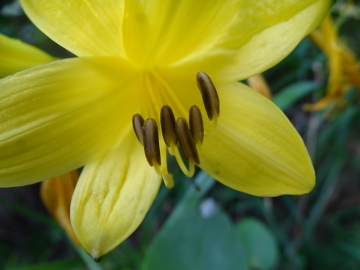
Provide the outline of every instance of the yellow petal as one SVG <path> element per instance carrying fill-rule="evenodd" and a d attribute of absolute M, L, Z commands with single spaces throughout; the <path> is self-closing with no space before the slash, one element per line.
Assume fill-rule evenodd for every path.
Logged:
<path fill-rule="evenodd" d="M 50 62 L 56 59 L 35 47 L 25 43 L 19 40 L 10 38 L 1 34 L 0 35 L 0 78 L 31 67 L 42 64 Z"/>
<path fill-rule="evenodd" d="M 270 101 L 244 85 L 237 83 L 222 83 L 218 86 L 221 105 L 221 112 L 216 133 L 213 137 L 205 138 L 201 153 L 201 167 L 216 179 L 231 188 L 257 196 L 275 196 L 283 194 L 301 194 L 309 192 L 315 184 L 314 170 L 308 153 L 300 136 L 284 114 Z"/>
<path fill-rule="evenodd" d="M 73 193 L 77 182 L 79 177 L 79 173 L 75 170 L 57 177 L 52 178 L 43 182 L 42 181 L 40 192 L 41 198 L 45 206 L 51 215 L 55 216 L 54 217 L 60 225 L 66 232 L 75 245 L 80 245 L 80 243 L 75 235 L 70 222 L 70 204 Z"/>
<path fill-rule="evenodd" d="M 37 27 L 57 43 L 78 56 L 107 56 L 111 55 L 116 56 L 123 56 L 121 33 L 123 17 L 123 1 L 115 0 L 109 0 L 105 3 L 102 1 L 88 1 L 84 0 L 68 1 L 55 0 L 51 1 L 47 0 L 21 0 L 20 2 L 25 12 Z"/>
<path fill-rule="evenodd" d="M 285 1 L 257 1 L 255 5 L 251 0 L 243 2 L 245 9 L 240 11 L 226 34 L 224 34 L 224 39 L 213 47 L 182 62 L 176 63 L 176 65 L 193 72 L 206 69 L 210 73 L 214 74 L 234 80 L 241 80 L 263 72 L 277 63 L 290 53 L 301 40 L 318 25 L 325 16 L 329 9 L 330 1 L 326 0 L 321 0 L 297 1 L 293 0 Z"/>
<path fill-rule="evenodd" d="M 222 37 L 233 18 L 241 6 L 239 0 L 231 1 L 217 1 L 199 0 L 167 1 L 151 0 L 145 1 L 139 0 L 125 1 L 125 14 L 123 38 L 126 51 L 129 58 L 139 63 L 165 65 L 172 63 L 189 55 L 205 50 L 215 42 Z"/>
<path fill-rule="evenodd" d="M 0 187 L 15 186 L 28 184 L 47 179 L 75 169 L 98 157 L 112 146 L 122 132 L 123 126 L 131 121 L 133 112 L 138 110 L 136 102 L 130 103 L 120 109 L 118 104 L 123 104 L 123 100 L 133 100 L 138 91 L 128 90 L 134 80 L 132 69 L 120 59 L 112 58 L 91 58 L 87 59 L 72 59 L 57 61 L 20 72 L 0 80 Z"/>
<path fill-rule="evenodd" d="M 330 3 L 332 1 L 322 0 L 316 1 L 306 1 L 308 3 L 313 3 L 303 10 L 297 10 L 299 3 L 303 3 L 304 1 L 292 1 L 294 5 L 289 5 L 289 8 L 293 8 L 299 12 L 287 20 L 281 21 L 266 29 L 258 34 L 253 36 L 251 40 L 237 52 L 235 62 L 233 66 L 228 68 L 229 72 L 225 76 L 239 79 L 246 78 L 252 75 L 260 73 L 280 62 L 284 58 L 296 47 L 298 43 L 316 27 L 317 27 L 329 11 Z M 278 1 L 270 1 L 274 2 Z"/>
<path fill-rule="evenodd" d="M 218 126 L 214 136 L 205 136 L 200 152 L 200 167 L 224 184 L 234 189 L 258 196 L 275 196 L 283 194 L 302 194 L 310 191 L 315 183 L 314 170 L 306 148 L 300 136 L 284 114 L 270 101 L 245 85 L 235 82 L 227 82 L 217 77 L 212 77 L 220 99 L 220 115 L 218 119 Z M 211 130 L 211 123 L 207 118 L 199 91 L 196 85 L 195 74 L 189 74 L 185 71 L 177 70 L 162 70 L 161 75 L 175 94 L 177 98 L 167 104 L 174 109 L 175 116 L 188 118 L 188 111 L 192 105 L 196 105 L 201 109 L 206 132 Z"/>
<path fill-rule="evenodd" d="M 146 160 L 143 148 L 137 140 L 129 126 L 129 133 L 125 136 L 120 144 L 101 159 L 85 166 L 75 190 L 71 206 L 71 221 L 75 231 L 81 243 L 86 250 L 94 259 L 98 259 L 103 255 L 113 249 L 129 236 L 140 224 L 143 220 L 153 201 L 158 191 L 161 181 L 159 175 L 155 172 L 154 168 L 150 167 Z"/>

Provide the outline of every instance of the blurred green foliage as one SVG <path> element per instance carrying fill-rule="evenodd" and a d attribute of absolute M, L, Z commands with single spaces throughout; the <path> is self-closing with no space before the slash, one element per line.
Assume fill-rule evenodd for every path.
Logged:
<path fill-rule="evenodd" d="M 133 235 L 100 262 L 96 263 L 80 248 L 73 246 L 64 232 L 46 212 L 39 199 L 39 185 L 0 190 L 0 268 L 17 270 L 44 269 L 138 269 L 146 270 L 160 269 L 360 269 L 360 109 L 357 89 L 350 91 L 346 98 L 349 104 L 345 109 L 333 111 L 305 112 L 302 108 L 303 104 L 315 102 L 323 96 L 329 71 L 323 54 L 309 39 L 304 39 L 294 52 L 276 66 L 264 74 L 274 94 L 274 101 L 287 115 L 304 139 L 314 163 L 318 184 L 310 194 L 302 196 L 283 196 L 275 198 L 260 198 L 234 191 L 216 182 L 200 171 L 194 181 L 177 174 L 175 188 L 169 190 L 163 186 L 144 222 Z M 58 57 L 71 57 L 72 55 L 46 37 L 30 22 L 13 1 L 0 1 L 0 32 L 32 44 Z M 360 1 L 354 1 L 352 13 L 344 17 L 340 35 L 353 51 L 360 57 Z M 333 16 L 338 19 L 344 3 L 349 1 L 335 1 Z M 199 186 L 202 191 L 197 191 L 195 185 Z"/>

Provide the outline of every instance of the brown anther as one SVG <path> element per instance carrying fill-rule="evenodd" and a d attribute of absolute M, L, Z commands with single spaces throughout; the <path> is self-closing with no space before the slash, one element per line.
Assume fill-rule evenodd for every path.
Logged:
<path fill-rule="evenodd" d="M 207 114 L 208 117 L 211 121 L 214 117 L 214 116 L 218 117 L 220 112 L 220 107 L 219 98 L 215 87 L 212 81 L 208 75 L 206 73 L 202 72 L 198 72 L 197 75 L 197 84 L 202 96 L 204 104 Z"/>
<path fill-rule="evenodd" d="M 170 148 L 171 142 L 175 145 L 177 145 L 176 130 L 175 132 L 176 126 L 176 124 L 174 114 L 170 106 L 166 105 L 165 105 L 161 108 L 160 119 L 162 132 L 164 140 L 168 148 L 169 146 Z"/>
<path fill-rule="evenodd" d="M 133 128 L 137 138 L 142 145 L 144 145 L 144 134 L 143 129 L 144 121 L 143 117 L 139 114 L 138 113 L 134 115 L 132 119 Z"/>
<path fill-rule="evenodd" d="M 189 164 L 194 163 L 198 165 L 200 164 L 200 161 L 197 150 L 190 132 L 187 122 L 184 118 L 181 117 L 177 119 L 176 126 L 176 132 L 179 143 L 179 145 L 185 158 Z"/>
<path fill-rule="evenodd" d="M 144 131 L 144 147 L 145 153 L 148 163 L 152 166 L 157 165 L 161 165 L 160 149 L 159 144 L 158 127 L 156 121 L 152 118 L 148 118 L 144 123 L 143 127 Z M 154 164 L 155 161 L 158 164 Z"/>
<path fill-rule="evenodd" d="M 202 144 L 204 136 L 204 130 L 203 121 L 200 109 L 195 105 L 191 107 L 189 113 L 189 121 L 190 131 L 195 144 L 195 145 L 199 142 Z"/>

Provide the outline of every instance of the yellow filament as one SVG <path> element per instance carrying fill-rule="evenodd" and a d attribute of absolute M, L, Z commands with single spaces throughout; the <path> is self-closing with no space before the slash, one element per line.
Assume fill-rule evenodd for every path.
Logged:
<path fill-rule="evenodd" d="M 201 149 L 201 145 L 202 145 L 200 141 L 196 143 L 196 148 L 198 153 L 199 153 Z"/>
<path fill-rule="evenodd" d="M 212 126 L 210 132 L 205 131 L 204 133 L 206 137 L 207 136 L 210 137 L 214 135 L 216 131 L 218 123 L 218 116 L 219 115 L 215 114 L 212 121 Z"/>
<path fill-rule="evenodd" d="M 175 107 L 177 107 L 178 111 L 182 113 L 184 115 L 188 114 L 187 113 L 185 109 L 177 97 L 176 98 L 175 92 L 171 87 L 159 73 L 155 68 L 154 70 L 153 68 L 152 73 L 157 80 L 161 83 L 166 91 L 162 92 L 165 94 L 169 96 L 171 101 L 174 103 L 175 103 Z"/>
<path fill-rule="evenodd" d="M 167 188 L 171 188 L 174 186 L 174 182 L 173 175 L 168 172 L 167 165 L 167 158 L 166 147 L 164 143 L 161 143 L 160 145 L 161 165 L 159 165 L 155 162 L 152 163 L 154 163 L 154 167 L 157 173 L 161 176 L 162 176 L 164 183 Z"/>
<path fill-rule="evenodd" d="M 157 117 L 158 111 L 157 113 L 156 108 L 159 104 L 157 102 L 158 99 L 156 97 L 152 88 L 152 84 L 150 81 L 149 74 L 143 73 L 143 80 L 145 83 L 144 88 L 146 89 L 145 93 L 149 98 L 150 102 L 145 103 L 153 104 L 155 106 L 150 106 L 150 108 L 149 110 L 149 106 L 146 106 L 148 115 L 154 115 L 155 118 L 158 119 Z"/>
<path fill-rule="evenodd" d="M 170 154 L 170 155 L 175 156 L 175 150 L 173 150 L 177 147 L 176 146 L 175 144 L 171 142 L 170 144 L 170 148 L 169 146 L 168 150 Z"/>
<path fill-rule="evenodd" d="M 178 148 L 173 145 L 171 145 L 171 150 L 168 151 L 174 153 L 176 160 L 180 168 L 184 174 L 185 175 L 188 177 L 192 177 L 194 175 L 195 171 L 195 163 L 190 161 L 189 165 L 189 169 L 187 169 L 182 158 L 178 149 Z"/>
<path fill-rule="evenodd" d="M 174 180 L 173 175 L 167 172 L 167 168 L 164 172 L 163 167 L 164 169 L 163 165 L 161 168 L 160 166 L 156 164 L 154 167 L 156 171 L 162 178 L 166 187 L 168 188 L 172 188 L 174 185 Z"/>

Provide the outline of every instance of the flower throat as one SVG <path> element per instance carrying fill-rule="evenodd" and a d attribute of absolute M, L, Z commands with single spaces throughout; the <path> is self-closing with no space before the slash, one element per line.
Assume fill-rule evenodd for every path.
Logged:
<path fill-rule="evenodd" d="M 153 166 L 158 174 L 162 176 L 165 184 L 168 188 L 172 187 L 174 183 L 172 174 L 168 173 L 167 166 L 166 148 L 169 152 L 176 160 L 184 174 L 189 177 L 193 177 L 195 170 L 195 165 L 200 165 L 199 151 L 203 142 L 204 136 L 211 136 L 216 129 L 220 108 L 219 98 L 215 87 L 209 76 L 203 72 L 198 72 L 196 77 L 198 87 L 201 93 L 205 109 L 209 120 L 213 122 L 212 130 L 209 132 L 204 131 L 203 119 L 199 107 L 194 104 L 189 111 L 189 125 L 185 118 L 179 117 L 176 121 L 173 111 L 170 106 L 166 105 L 162 106 L 160 113 L 160 118 L 161 134 L 166 146 L 161 149 L 160 145 L 158 124 L 155 119 L 149 118 L 145 120 L 139 113 L 135 114 L 132 120 L 133 128 L 139 142 L 143 145 L 146 158 L 150 166 Z M 185 165 L 180 153 L 179 149 L 189 165 L 189 170 Z"/>

